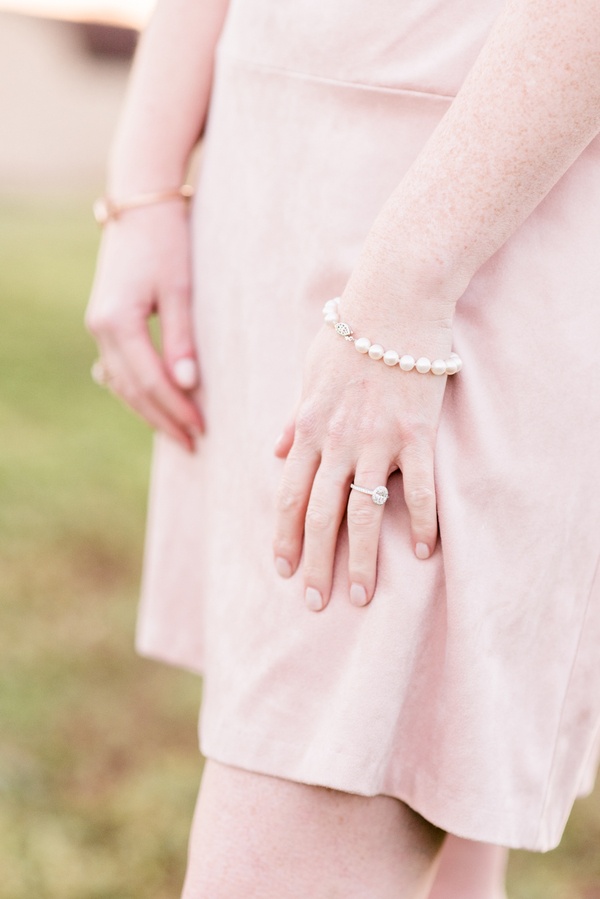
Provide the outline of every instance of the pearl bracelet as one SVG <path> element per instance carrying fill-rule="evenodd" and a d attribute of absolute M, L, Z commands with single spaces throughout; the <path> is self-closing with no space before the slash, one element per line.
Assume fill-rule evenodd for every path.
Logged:
<path fill-rule="evenodd" d="M 354 343 L 355 349 L 362 354 L 368 354 L 371 359 L 378 360 L 383 359 L 384 363 L 389 366 L 398 365 L 404 371 L 410 371 L 414 369 L 418 372 L 424 374 L 430 372 L 436 375 L 452 375 L 460 371 L 462 367 L 462 360 L 455 352 L 451 353 L 448 359 L 437 359 L 433 361 L 424 356 L 416 359 L 410 354 L 400 354 L 394 350 L 385 350 L 380 344 L 374 344 L 366 337 L 355 338 L 349 325 L 340 321 L 339 308 L 340 298 L 336 297 L 327 301 L 323 307 L 323 311 L 325 323 L 332 326 L 339 335 Z"/>

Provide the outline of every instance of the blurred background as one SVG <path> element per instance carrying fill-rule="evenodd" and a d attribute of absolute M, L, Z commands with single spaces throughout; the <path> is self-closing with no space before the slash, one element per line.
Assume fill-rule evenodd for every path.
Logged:
<path fill-rule="evenodd" d="M 0 899 L 177 899 L 181 887 L 188 831 L 201 768 L 195 729 L 201 688 L 197 678 L 135 657 L 133 644 L 151 438 L 146 428 L 91 382 L 88 371 L 96 353 L 81 323 L 93 273 L 98 234 L 90 209 L 93 198 L 103 191 L 104 163 L 138 33 L 151 11 L 152 0 L 64 0 L 0 1 Z M 510 899 L 600 899 L 600 795 L 600 791 L 577 805 L 560 849 L 543 856 L 514 852 L 509 871 Z"/>

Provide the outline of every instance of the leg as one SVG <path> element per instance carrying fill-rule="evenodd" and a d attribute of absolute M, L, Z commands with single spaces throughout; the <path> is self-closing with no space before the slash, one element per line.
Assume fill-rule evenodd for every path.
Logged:
<path fill-rule="evenodd" d="M 440 855 L 440 859 L 435 881 L 428 899 L 506 899 L 505 880 L 506 865 L 508 858 L 508 849 L 484 843 L 464 840 L 449 834 L 446 838 Z"/>
<path fill-rule="evenodd" d="M 191 835 L 188 868 L 182 899 L 356 899 L 425 899 L 431 885 L 443 834 L 398 800 L 381 796 L 367 798 L 244 771 L 207 760 Z"/>

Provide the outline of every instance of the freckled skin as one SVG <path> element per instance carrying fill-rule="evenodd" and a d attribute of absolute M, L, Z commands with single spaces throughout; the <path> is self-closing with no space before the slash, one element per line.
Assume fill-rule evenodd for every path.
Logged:
<path fill-rule="evenodd" d="M 399 272 L 413 285 L 424 284 L 423 291 L 414 290 L 419 303 L 432 293 L 455 303 L 478 268 L 504 243 L 544 197 L 600 130 L 600 1 L 589 0 L 508 0 L 460 91 L 423 150 L 382 211 L 371 232 L 358 272 L 362 280 L 369 277 L 361 268 L 378 267 L 377 277 L 381 277 L 380 263 L 389 266 L 389 284 L 398 283 Z M 398 301 L 391 289 L 383 301 L 397 311 Z"/>

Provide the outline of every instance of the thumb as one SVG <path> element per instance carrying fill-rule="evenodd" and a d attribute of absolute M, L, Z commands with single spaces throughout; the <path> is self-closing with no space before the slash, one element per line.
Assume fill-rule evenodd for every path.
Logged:
<path fill-rule="evenodd" d="M 293 444 L 295 431 L 295 415 L 294 418 L 286 424 L 282 432 L 276 441 L 274 450 L 275 454 L 278 458 L 285 459 L 287 456 Z"/>
<path fill-rule="evenodd" d="M 274 449 L 275 456 L 282 459 L 286 458 L 293 444 L 295 435 L 295 422 L 301 399 L 298 397 L 294 410 L 290 419 L 286 424 L 276 441 Z"/>

